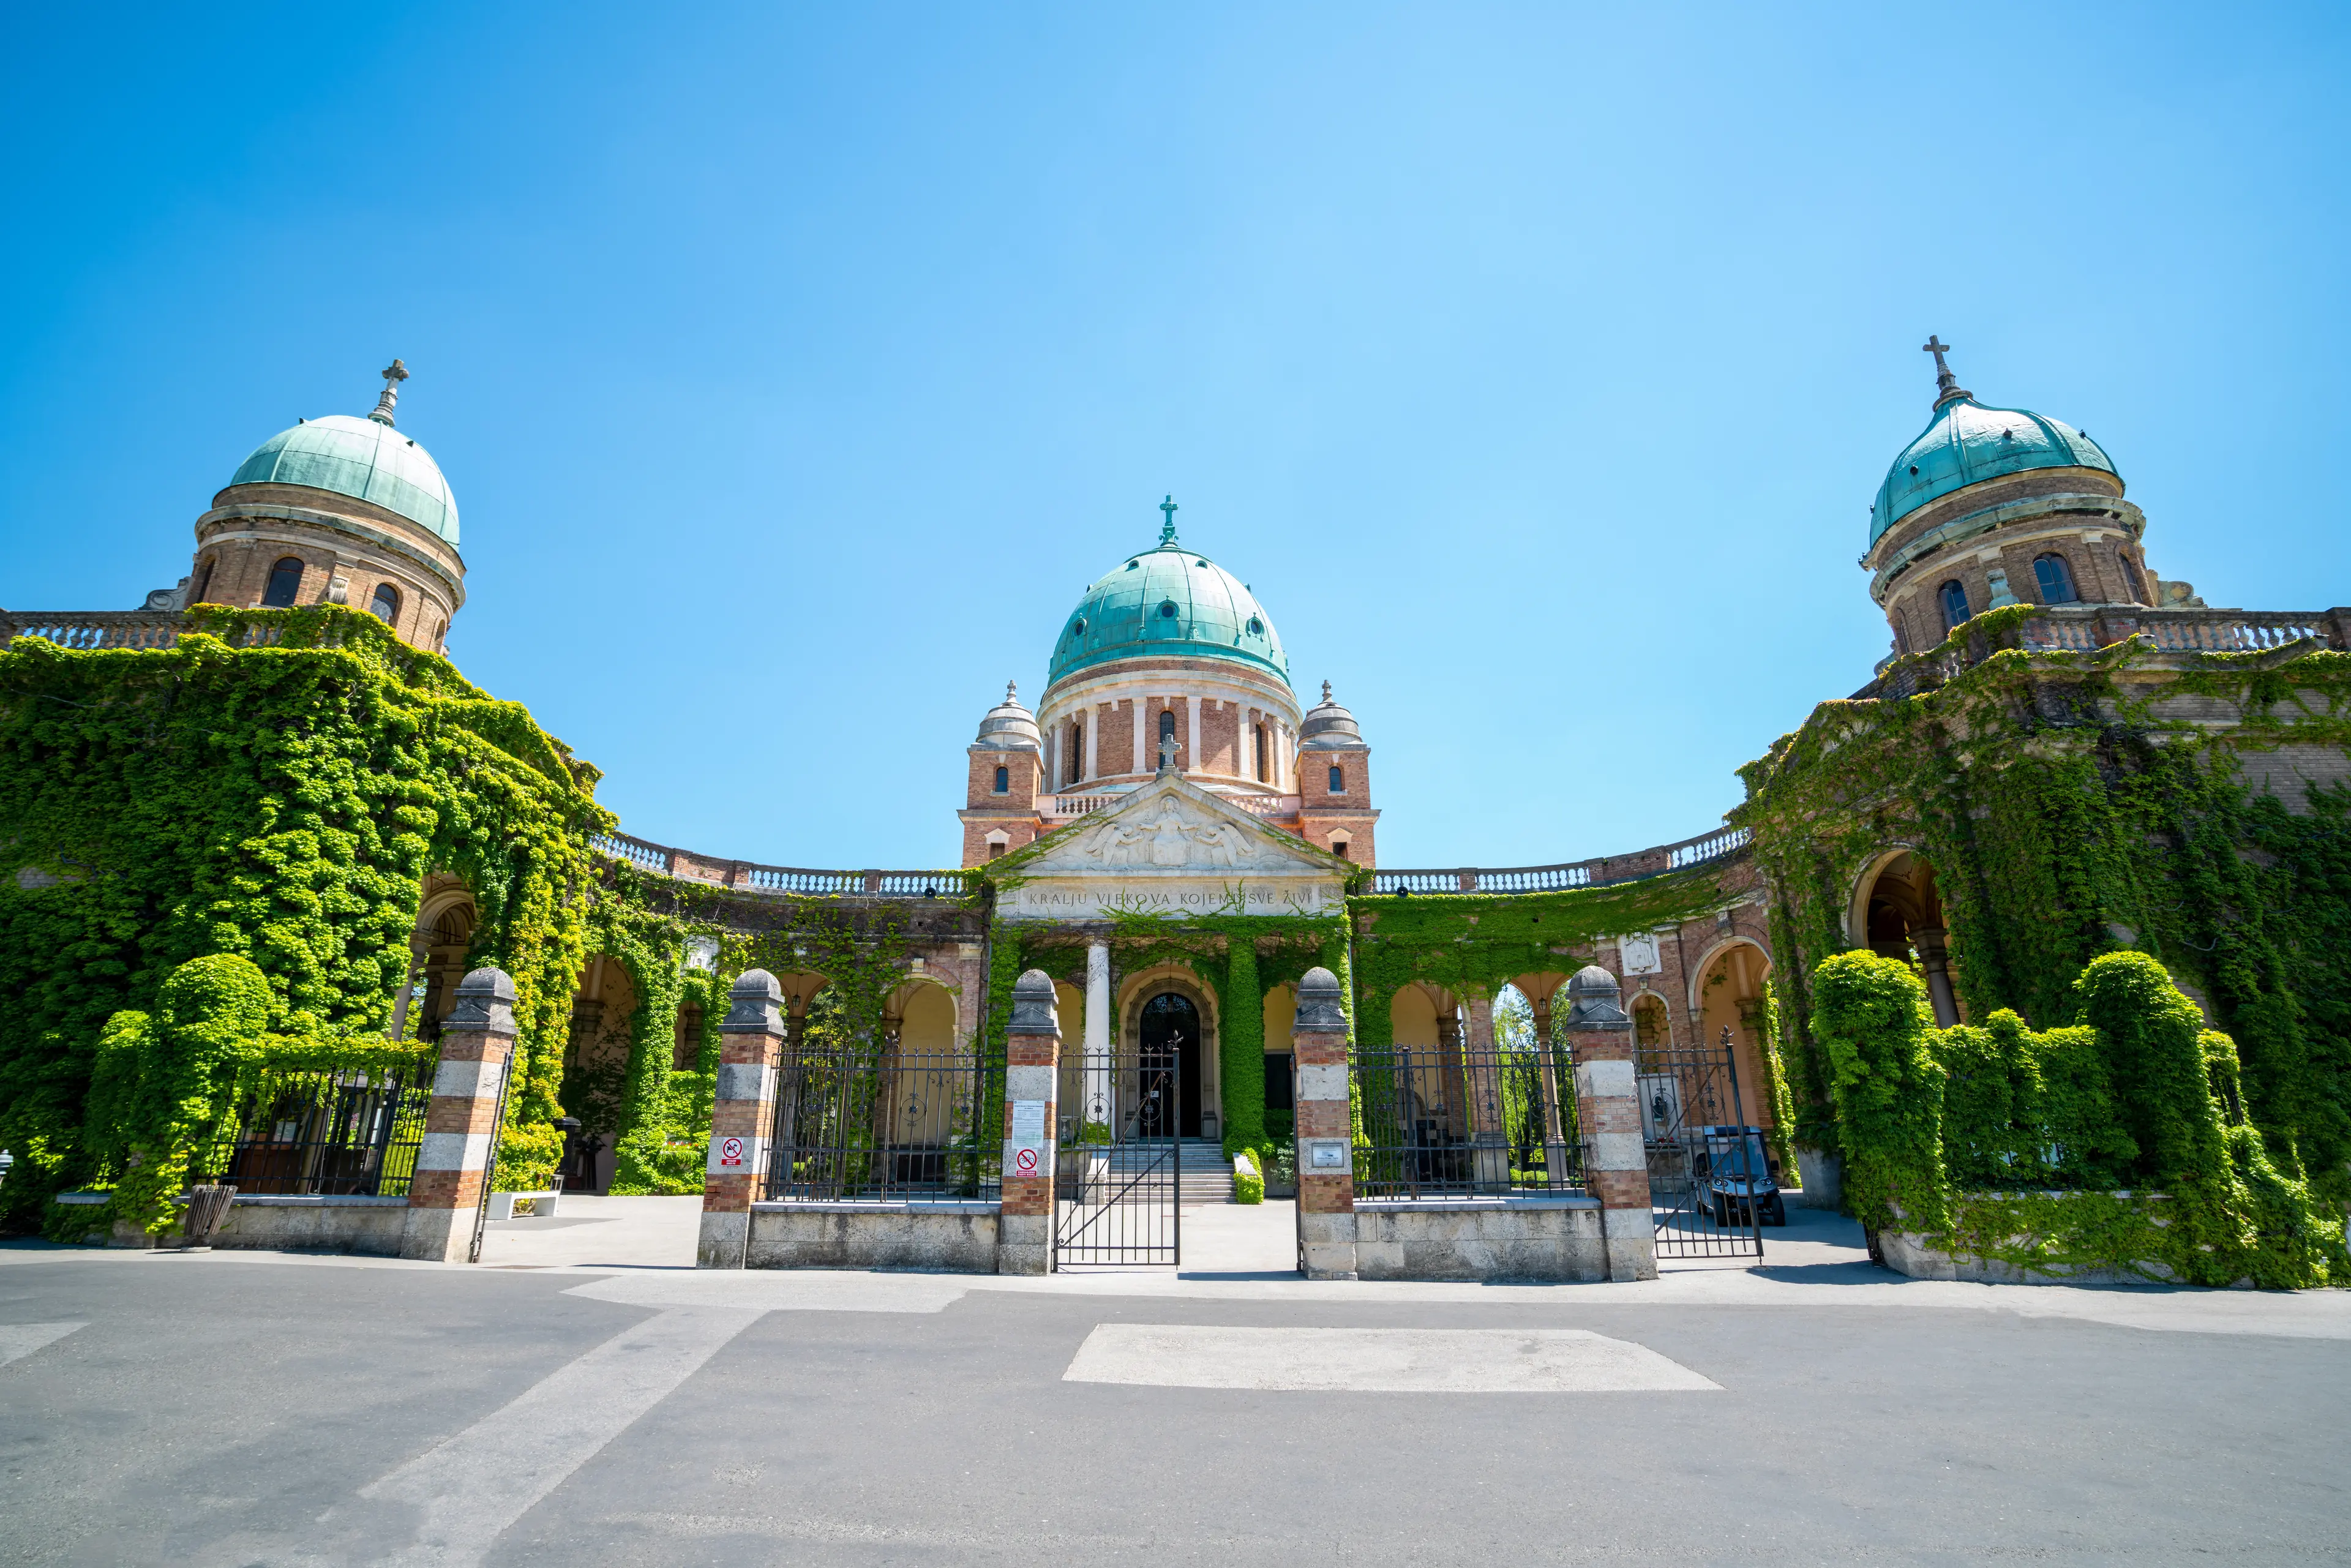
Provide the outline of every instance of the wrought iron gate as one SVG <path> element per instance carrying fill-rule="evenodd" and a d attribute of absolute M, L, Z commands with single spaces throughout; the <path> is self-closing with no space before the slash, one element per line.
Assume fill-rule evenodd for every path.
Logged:
<path fill-rule="evenodd" d="M 1716 1044 L 1641 1046 L 1636 1060 L 1636 1076 L 1654 1212 L 1656 1254 L 1660 1258 L 1761 1257 L 1761 1223 L 1784 1200 L 1759 1190 L 1772 1186 L 1760 1132 L 1749 1124 L 1735 1063 L 1730 1032 L 1727 1028 Z"/>
<path fill-rule="evenodd" d="M 1113 1265 L 1177 1264 L 1180 1260 L 1181 1113 L 1177 1052 L 1155 1050 L 1122 1058 L 1115 1052 L 1079 1052 L 1065 1060 L 1061 1089 L 1054 1268 Z"/>

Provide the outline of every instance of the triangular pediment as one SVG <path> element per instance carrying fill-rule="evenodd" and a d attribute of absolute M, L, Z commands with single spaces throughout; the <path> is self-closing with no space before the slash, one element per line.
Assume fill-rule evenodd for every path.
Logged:
<path fill-rule="evenodd" d="M 1172 774 L 1155 778 L 1112 808 L 1092 814 L 1043 840 L 1015 870 L 1025 876 L 1066 876 L 1112 872 L 1119 874 L 1211 875 L 1344 876 L 1347 863 L 1266 822 L 1220 796 Z"/>
<path fill-rule="evenodd" d="M 1332 908 L 1342 898 L 1351 865 L 1176 774 L 1156 777 L 1119 801 L 994 864 L 1007 886 L 1003 912 L 1018 915 L 1089 918 L 1103 910 L 1132 909 L 1199 915 L 1241 911 L 1270 914 Z"/>

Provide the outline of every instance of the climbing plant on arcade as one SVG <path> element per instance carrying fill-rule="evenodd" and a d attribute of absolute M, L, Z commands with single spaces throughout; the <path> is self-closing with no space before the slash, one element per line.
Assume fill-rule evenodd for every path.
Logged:
<path fill-rule="evenodd" d="M 2067 1026 L 2078 1007 L 2075 977 L 2103 953 L 2144 951 L 2199 994 L 2241 1053 L 2245 1107 L 2279 1167 L 2338 1202 L 2351 1198 L 2351 787 L 2313 787 L 2300 812 L 2251 785 L 2245 763 L 2283 747 L 2351 750 L 2351 653 L 2304 653 L 2281 667 L 2266 655 L 2202 655 L 2180 670 L 2136 641 L 2089 653 L 2024 653 L 2013 645 L 2030 606 L 1978 616 L 1944 645 L 1905 663 L 1929 664 L 1970 652 L 1989 656 L 1940 686 L 1907 698 L 1827 703 L 1742 772 L 1749 796 L 1730 820 L 1752 830 L 1752 852 L 1772 888 L 1773 985 L 1801 1143 L 1834 1151 L 1842 1138 L 1832 1061 L 1818 1031 L 1817 972 L 1848 946 L 1847 909 L 1865 873 L 1889 849 L 1908 848 L 1932 865 L 1949 937 L 1954 989 L 1966 1016 L 1981 1020 L 2006 1008 L 2034 1029 Z M 2230 727 L 2198 722 L 2220 710 L 2239 716 Z"/>
<path fill-rule="evenodd" d="M 599 774 L 536 727 L 527 710 L 475 689 L 444 658 L 407 648 L 373 617 L 336 608 L 240 612 L 199 605 L 174 647 L 79 652 L 22 637 L 0 653 L 0 834 L 15 859 L 0 886 L 0 980 L 13 1004 L 0 1014 L 0 1140 L 17 1162 L 0 1196 L 0 1221 L 26 1228 L 53 1190 L 120 1177 L 87 1124 L 93 1065 L 110 1017 L 157 1008 L 166 977 L 192 959 L 224 954 L 248 961 L 266 988 L 265 1027 L 287 1037 L 382 1033 L 404 980 L 423 879 L 439 870 L 463 881 L 481 914 L 467 962 L 499 965 L 515 977 L 519 1042 L 500 1158 L 500 1183 L 528 1187 L 553 1173 L 566 1023 L 598 894 L 590 838 L 613 823 L 592 794 Z"/>

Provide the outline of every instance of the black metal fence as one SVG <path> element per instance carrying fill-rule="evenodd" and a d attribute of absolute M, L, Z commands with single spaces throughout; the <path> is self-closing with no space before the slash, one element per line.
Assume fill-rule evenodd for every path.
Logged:
<path fill-rule="evenodd" d="M 1583 1190 L 1581 1136 L 1569 1059 L 1562 1048 L 1358 1046 L 1353 1063 L 1362 1134 L 1356 1152 L 1356 1196 L 1363 1198 L 1412 1198 Z"/>
<path fill-rule="evenodd" d="M 1183 1170 L 1180 1132 L 1184 1115 L 1179 1051 L 1154 1048 L 1133 1053 L 1075 1051 L 1063 1061 L 1061 1103 L 1073 1108 L 1063 1119 L 1067 1130 L 1058 1148 L 1055 1268 L 1180 1264 Z"/>
<path fill-rule="evenodd" d="M 198 1178 L 235 1186 L 240 1194 L 265 1195 L 397 1197 L 408 1194 L 423 1134 L 433 1080 L 431 1066 L 392 1070 L 329 1070 L 268 1073 L 240 1087 L 195 1165 Z"/>
<path fill-rule="evenodd" d="M 992 1197 L 1000 1188 L 1000 1117 L 973 1114 L 990 1076 L 969 1052 L 904 1051 L 895 1044 L 787 1047 L 778 1072 L 768 1168 L 761 1196 L 768 1199 L 889 1201 L 918 1197 Z"/>
<path fill-rule="evenodd" d="M 1775 1213 L 1784 1218 L 1783 1200 L 1776 1193 L 1761 1133 L 1750 1124 L 1755 1109 L 1739 1080 L 1732 1040 L 1727 1028 L 1719 1041 L 1685 1044 L 1650 1043 L 1638 1048 L 1635 1080 L 1653 1205 L 1656 1254 L 1661 1259 L 1761 1257 L 1761 1225 Z"/>

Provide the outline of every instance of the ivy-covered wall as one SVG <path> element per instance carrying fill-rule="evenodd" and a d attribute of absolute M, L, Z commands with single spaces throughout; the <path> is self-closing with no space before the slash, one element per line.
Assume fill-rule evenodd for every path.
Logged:
<path fill-rule="evenodd" d="M 2209 1284 L 2296 1288 L 2340 1282 L 2350 1270 L 2341 1216 L 2273 1160 L 2261 1130 L 2246 1121 L 2238 1055 L 2228 1035 L 2206 1029 L 2200 1012 L 2150 955 L 2116 950 L 2089 962 L 2072 985 L 2073 1024 L 2035 1032 L 2012 1009 L 1996 1009 L 1982 1024 L 1934 1028 L 1926 988 L 1908 962 L 1859 949 L 1828 956 L 1814 969 L 1815 1029 L 1828 1069 L 1845 1164 L 1845 1203 L 1876 1239 L 1887 1231 L 1917 1234 L 1928 1248 L 2043 1275 L 2096 1274 Z"/>
<path fill-rule="evenodd" d="M 1997 651 L 1941 687 L 1907 699 L 1828 703 L 1743 772 L 1749 797 L 1731 820 L 1753 830 L 1752 852 L 1771 890 L 1775 992 L 1800 1142 L 1835 1151 L 1842 1138 L 1831 1057 L 1818 1031 L 1817 976 L 1827 958 L 1852 946 L 1847 915 L 1865 873 L 1886 851 L 1907 847 L 1932 865 L 1948 931 L 1954 988 L 1965 1018 L 1980 1022 L 2005 1008 L 2043 1031 L 2074 1021 L 2074 977 L 2100 954 L 2134 949 L 2152 955 L 2210 1010 L 2241 1054 L 2245 1106 L 2278 1165 L 2338 1203 L 2351 1196 L 2351 787 L 2317 786 L 2298 811 L 2259 786 L 2277 758 L 2343 756 L 2351 746 L 2351 654 L 2323 652 L 2230 655 L 2163 654 L 2137 641 L 2083 654 Z M 2022 608 L 1980 616 L 1924 662 L 2012 643 Z"/>
<path fill-rule="evenodd" d="M 267 984 L 270 1029 L 289 1034 L 382 1030 L 405 974 L 423 877 L 450 872 L 469 887 L 481 915 L 470 961 L 502 966 L 515 977 L 520 1040 L 502 1168 L 523 1179 L 550 1172 L 560 1150 L 554 1120 L 570 997 L 584 956 L 595 869 L 587 841 L 613 822 L 592 796 L 598 774 L 535 727 L 525 709 L 479 692 L 444 659 L 405 647 L 372 617 L 336 608 L 236 612 L 200 606 L 175 647 L 147 651 L 71 651 L 22 638 L 0 653 L 0 837 L 12 856 L 0 889 L 0 1141 L 18 1162 L 0 1195 L 0 1224 L 31 1228 L 51 1191 L 114 1176 L 84 1124 L 94 1056 L 110 1015 L 156 1008 L 165 977 L 190 959 L 220 953 L 248 959 Z"/>

